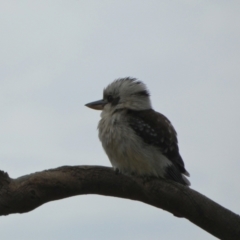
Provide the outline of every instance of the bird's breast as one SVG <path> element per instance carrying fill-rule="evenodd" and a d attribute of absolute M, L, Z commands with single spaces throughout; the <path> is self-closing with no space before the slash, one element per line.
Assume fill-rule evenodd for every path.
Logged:
<path fill-rule="evenodd" d="M 121 142 L 124 138 L 125 134 L 127 131 L 127 126 L 123 124 L 121 124 L 120 118 L 121 117 L 117 115 L 115 116 L 109 117 L 107 116 L 102 118 L 99 123 L 98 127 L 99 131 L 99 138 L 105 147 L 106 146 L 110 145 L 112 146 L 119 143 L 120 140 Z"/>
<path fill-rule="evenodd" d="M 119 116 L 115 116 L 111 118 L 103 117 L 100 121 L 98 126 L 99 130 L 99 137 L 102 143 L 102 145 L 111 162 L 112 165 L 117 168 L 122 172 L 127 173 L 135 173 L 139 175 L 149 175 L 162 176 L 162 167 L 168 164 L 168 160 L 159 152 L 157 148 L 150 146 L 146 145 L 135 133 L 127 123 L 124 117 Z"/>

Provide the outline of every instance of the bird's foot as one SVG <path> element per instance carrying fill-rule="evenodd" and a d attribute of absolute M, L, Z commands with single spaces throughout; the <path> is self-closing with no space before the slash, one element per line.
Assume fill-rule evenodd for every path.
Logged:
<path fill-rule="evenodd" d="M 118 168 L 114 168 L 114 171 L 116 175 L 119 175 L 120 171 Z"/>

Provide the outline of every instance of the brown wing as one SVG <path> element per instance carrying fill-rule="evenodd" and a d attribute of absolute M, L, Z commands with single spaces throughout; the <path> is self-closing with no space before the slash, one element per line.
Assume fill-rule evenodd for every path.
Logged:
<path fill-rule="evenodd" d="M 128 122 L 131 127 L 136 133 L 145 143 L 150 144 L 158 148 L 164 156 L 165 156 L 176 166 L 178 170 L 182 173 L 188 174 L 184 167 L 184 163 L 179 153 L 178 145 L 177 134 L 174 128 L 169 120 L 162 114 L 150 109 L 146 110 L 138 111 L 128 110 L 127 114 L 128 118 Z"/>

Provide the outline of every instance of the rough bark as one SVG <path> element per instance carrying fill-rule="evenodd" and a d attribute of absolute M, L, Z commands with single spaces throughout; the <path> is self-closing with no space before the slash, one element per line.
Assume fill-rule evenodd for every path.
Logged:
<path fill-rule="evenodd" d="M 233 240 L 240 239 L 240 217 L 199 193 L 189 188 L 174 182 L 158 179 L 144 179 L 115 173 L 112 168 L 96 166 L 65 166 L 54 169 L 52 169 L 23 176 L 16 179 L 11 179 L 6 172 L 0 171 L 0 215 L 6 215 L 14 213 L 24 213 L 32 210 L 47 202 L 82 194 L 96 194 L 123 198 L 140 201 L 145 203 L 167 211 L 177 216 L 184 217 L 204 230 L 221 239 Z"/>

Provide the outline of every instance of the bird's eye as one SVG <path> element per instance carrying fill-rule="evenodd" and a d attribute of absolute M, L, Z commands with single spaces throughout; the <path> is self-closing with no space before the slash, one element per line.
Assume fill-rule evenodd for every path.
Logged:
<path fill-rule="evenodd" d="M 108 95 L 107 97 L 107 101 L 110 102 L 114 101 L 113 100 L 113 96 L 112 95 Z"/>

